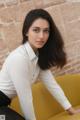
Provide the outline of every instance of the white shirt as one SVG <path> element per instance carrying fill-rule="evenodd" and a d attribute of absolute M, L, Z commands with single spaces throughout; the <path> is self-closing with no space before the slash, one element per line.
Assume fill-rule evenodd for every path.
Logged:
<path fill-rule="evenodd" d="M 12 52 L 10 54 L 5 61 L 2 68 L 0 72 L 0 90 L 4 92 L 9 98 L 13 98 L 14 96 L 18 95 L 20 102 L 22 110 L 24 114 L 25 119 L 28 120 L 36 120 L 35 114 L 33 106 L 33 100 L 32 96 L 31 85 L 35 82 L 39 76 L 40 78 L 43 82 L 47 88 L 50 92 L 55 98 L 62 106 L 65 110 L 71 107 L 71 105 L 65 96 L 64 93 L 58 84 L 55 80 L 50 70 L 41 70 L 37 63 L 38 59 L 38 58 L 35 54 L 33 50 L 28 42 L 27 42 L 23 45 L 21 45 Z"/>

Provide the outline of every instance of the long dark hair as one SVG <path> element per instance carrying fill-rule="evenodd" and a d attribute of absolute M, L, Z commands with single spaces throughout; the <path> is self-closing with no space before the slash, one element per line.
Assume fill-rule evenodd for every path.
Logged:
<path fill-rule="evenodd" d="M 39 53 L 38 65 L 39 65 L 41 69 L 45 70 L 53 66 L 56 66 L 62 68 L 66 63 L 66 55 L 64 51 L 64 43 L 61 35 L 51 16 L 48 12 L 42 9 L 33 9 L 35 10 L 31 10 L 27 15 L 25 18 L 23 25 L 22 33 L 23 37 L 22 45 L 23 44 L 28 40 L 28 36 L 27 38 L 26 34 L 28 31 L 30 27 L 36 19 L 40 18 L 44 19 L 48 21 L 50 27 L 50 31 L 48 40 L 44 46 L 42 48 L 38 49 Z"/>

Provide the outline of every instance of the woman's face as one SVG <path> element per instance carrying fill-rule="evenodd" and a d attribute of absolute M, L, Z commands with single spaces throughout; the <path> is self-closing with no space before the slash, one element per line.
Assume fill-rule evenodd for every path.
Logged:
<path fill-rule="evenodd" d="M 42 48 L 47 41 L 49 36 L 49 24 L 47 20 L 40 18 L 38 18 L 38 19 L 34 21 L 32 25 L 30 27 L 27 34 L 28 38 L 28 40 L 30 44 L 34 51 L 35 51 L 39 48 Z"/>

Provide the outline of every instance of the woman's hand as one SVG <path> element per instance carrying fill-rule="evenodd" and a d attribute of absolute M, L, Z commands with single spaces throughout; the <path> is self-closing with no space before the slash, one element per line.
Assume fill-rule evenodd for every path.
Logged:
<path fill-rule="evenodd" d="M 80 109 L 75 109 L 72 107 L 70 107 L 70 108 L 66 110 L 70 115 L 74 115 L 75 114 L 80 113 Z"/>

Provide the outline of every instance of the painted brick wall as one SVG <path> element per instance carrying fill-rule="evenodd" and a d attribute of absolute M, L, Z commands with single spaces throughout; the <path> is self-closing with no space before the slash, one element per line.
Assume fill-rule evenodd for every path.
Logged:
<path fill-rule="evenodd" d="M 22 25 L 24 18 L 28 11 L 34 8 L 43 8 L 47 10 L 52 16 L 62 35 L 64 39 L 65 46 L 65 50 L 67 54 L 67 63 L 63 69 L 61 70 L 54 68 L 51 69 L 55 75 L 69 74 L 80 73 L 80 4 L 79 0 L 75 1 L 77 0 L 0 0 L 0 68 L 1 68 L 4 61 L 8 54 L 14 49 L 18 46 L 19 46 L 22 40 L 21 29 L 22 31 Z"/>

